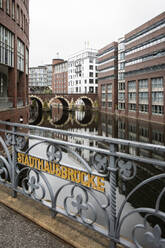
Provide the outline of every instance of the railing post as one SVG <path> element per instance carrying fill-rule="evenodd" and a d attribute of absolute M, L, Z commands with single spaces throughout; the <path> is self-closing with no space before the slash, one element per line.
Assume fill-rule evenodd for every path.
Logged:
<path fill-rule="evenodd" d="M 109 181 L 110 179 L 110 238 L 111 236 L 110 244 L 110 248 L 116 248 L 116 242 L 112 239 L 115 238 L 115 234 L 116 216 L 116 188 L 117 184 L 116 179 L 117 181 L 117 175 L 116 160 L 115 156 L 110 156 L 109 168 L 110 172 Z M 110 144 L 110 152 L 115 153 L 117 150 L 117 145 L 113 144 Z"/>
<path fill-rule="evenodd" d="M 15 189 L 16 189 L 16 165 L 17 159 L 16 155 L 17 157 L 16 146 L 16 137 L 15 135 L 16 131 L 16 127 L 13 127 L 12 129 L 13 133 L 12 138 L 12 184 L 13 186 L 12 197 L 15 198 L 17 197 L 17 193 Z"/>

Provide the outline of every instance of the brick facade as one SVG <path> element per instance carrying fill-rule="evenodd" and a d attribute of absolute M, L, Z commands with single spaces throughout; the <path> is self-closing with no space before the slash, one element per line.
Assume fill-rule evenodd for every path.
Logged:
<path fill-rule="evenodd" d="M 28 122 L 28 72 L 29 50 L 29 0 L 22 1 L 20 0 L 14 0 L 16 1 L 9 0 L 9 2 L 2 0 L 2 8 L 0 8 L 0 27 L 2 32 L 2 36 L 6 31 L 8 35 L 3 44 L 1 39 L 1 45 L 6 47 L 7 44 L 10 44 L 12 51 L 10 57 L 5 57 L 6 62 L 1 55 L 0 62 L 0 75 L 1 81 L 0 104 L 0 119 L 3 120 L 17 121 L 18 122 L 23 119 L 24 124 Z M 2 55 L 2 48 L 0 45 L 1 53 Z M 6 101 L 6 105 L 4 104 Z"/>

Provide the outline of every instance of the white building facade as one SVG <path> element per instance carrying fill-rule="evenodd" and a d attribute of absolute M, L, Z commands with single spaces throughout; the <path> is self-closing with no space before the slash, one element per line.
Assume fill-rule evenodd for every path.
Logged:
<path fill-rule="evenodd" d="M 41 91 L 46 88 L 50 88 L 51 90 L 52 84 L 52 65 L 45 65 L 43 66 L 33 67 L 29 68 L 29 91 L 31 92 L 36 91 L 36 93 Z"/>
<path fill-rule="evenodd" d="M 97 77 L 97 67 L 96 56 L 98 51 L 94 49 L 88 48 L 84 50 L 73 55 L 68 58 L 68 93 L 71 94 L 76 94 L 81 93 L 79 94 L 97 93 L 98 88 Z"/>

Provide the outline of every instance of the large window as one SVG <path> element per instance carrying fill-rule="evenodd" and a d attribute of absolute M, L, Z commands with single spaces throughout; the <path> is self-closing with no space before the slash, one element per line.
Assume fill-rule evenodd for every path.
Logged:
<path fill-rule="evenodd" d="M 0 0 L 0 8 L 2 8 L 3 7 L 2 2 L 2 0 Z"/>
<path fill-rule="evenodd" d="M 12 18 L 15 19 L 15 0 L 12 0 Z"/>
<path fill-rule="evenodd" d="M 136 88 L 136 81 L 129 81 L 128 84 L 128 89 L 129 91 L 137 89 Z"/>
<path fill-rule="evenodd" d="M 26 74 L 28 74 L 29 66 L 29 52 L 27 48 L 26 50 Z"/>
<path fill-rule="evenodd" d="M 163 88 L 163 78 L 161 77 L 157 77 L 159 78 L 153 78 L 151 79 L 152 89 L 157 88 Z"/>
<path fill-rule="evenodd" d="M 148 89 L 148 80 L 146 79 L 141 79 L 143 80 L 139 80 L 139 89 L 145 89 L 143 88 Z"/>
<path fill-rule="evenodd" d="M 14 35 L 9 31 L 2 26 L 0 24 L 0 63 L 5 64 L 9 66 L 14 67 Z"/>
<path fill-rule="evenodd" d="M 142 112 L 148 112 L 148 105 L 143 104 L 139 104 L 139 111 Z"/>
<path fill-rule="evenodd" d="M 24 71 L 24 45 L 18 38 L 17 43 L 17 69 L 21 71 Z"/>
<path fill-rule="evenodd" d="M 157 114 L 163 114 L 164 112 L 164 106 L 156 105 L 152 105 L 152 113 Z"/>
<path fill-rule="evenodd" d="M 6 0 L 6 13 L 9 14 L 10 14 L 10 0 Z"/>

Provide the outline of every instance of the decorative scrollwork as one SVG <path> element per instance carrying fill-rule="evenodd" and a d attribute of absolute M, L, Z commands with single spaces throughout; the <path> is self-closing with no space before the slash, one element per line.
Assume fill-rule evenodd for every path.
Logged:
<path fill-rule="evenodd" d="M 17 150 L 21 150 L 25 147 L 26 141 L 25 137 L 21 136 L 16 136 L 16 148 Z"/>
<path fill-rule="evenodd" d="M 153 229 L 153 233 L 151 232 L 145 232 L 144 236 L 148 244 L 155 244 L 153 245 L 157 248 L 161 248 L 165 247 L 165 239 L 163 239 L 161 238 L 162 232 L 159 226 L 160 225 L 155 225 Z"/>
<path fill-rule="evenodd" d="M 122 160 L 119 160 L 118 163 L 119 171 L 119 175 L 123 180 L 128 181 L 133 179 L 136 175 L 136 164 L 132 161 L 128 161 L 126 162 Z"/>
<path fill-rule="evenodd" d="M 86 191 L 78 186 L 76 186 L 72 191 L 71 196 L 69 196 L 65 199 L 64 206 L 66 211 L 68 215 L 74 217 L 79 216 L 83 222 L 84 223 L 90 225 L 91 225 L 96 221 L 97 215 L 97 214 L 94 207 L 93 206 L 89 201 L 88 203 L 88 195 Z M 75 190 L 77 187 L 81 189 L 83 191 L 83 195 L 79 193 L 80 194 L 76 194 Z M 84 216 L 84 212 L 86 212 L 87 216 L 88 211 L 90 211 L 90 215 L 87 217 Z M 74 211 L 72 210 L 71 212 L 70 207 L 70 203 L 74 209 Z M 83 196 L 84 194 L 84 198 Z"/>
<path fill-rule="evenodd" d="M 57 163 L 61 161 L 62 157 L 62 153 L 61 148 L 53 144 L 49 144 L 51 145 L 48 145 L 46 153 L 48 158 L 48 160 L 53 162 L 53 161 Z"/>
<path fill-rule="evenodd" d="M 106 155 L 99 153 L 95 153 L 93 157 L 92 158 L 93 165 L 94 167 L 97 171 L 98 172 L 102 174 L 104 174 L 108 173 L 108 167 L 109 159 Z"/>
<path fill-rule="evenodd" d="M 0 181 L 2 182 L 6 182 L 7 181 L 9 177 L 7 169 L 5 168 L 3 163 L 1 161 L 0 163 Z"/>
<path fill-rule="evenodd" d="M 5 142 L 7 146 L 8 146 L 12 145 L 13 141 L 12 143 L 12 134 L 8 133 L 6 133 L 5 136 Z"/>
<path fill-rule="evenodd" d="M 36 200 L 37 200 L 41 201 L 45 196 L 45 190 L 42 184 L 40 184 L 40 178 L 38 172 L 37 172 L 33 170 L 33 175 L 30 174 L 31 170 L 29 170 L 27 177 L 23 179 L 22 184 L 23 189 L 24 193 L 30 195 Z"/>
<path fill-rule="evenodd" d="M 18 150 L 22 150 L 25 146 L 26 142 L 25 137 L 21 136 L 15 136 L 15 141 L 16 149 Z M 6 139 L 5 142 L 7 146 L 13 145 L 13 141 L 12 134 L 8 133 L 5 134 Z"/>

